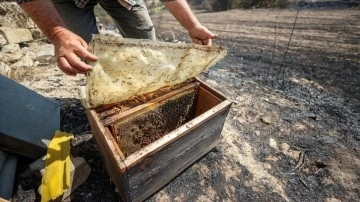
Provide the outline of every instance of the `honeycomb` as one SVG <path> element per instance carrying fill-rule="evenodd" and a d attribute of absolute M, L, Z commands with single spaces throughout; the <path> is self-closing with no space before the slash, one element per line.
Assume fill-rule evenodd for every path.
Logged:
<path fill-rule="evenodd" d="M 110 126 L 110 130 L 120 148 L 126 157 L 138 150 L 160 138 L 194 118 L 195 114 L 196 87 L 187 91 L 182 92 L 159 103 L 154 107 L 150 107 L 141 113 L 139 114 L 132 115 Z"/>

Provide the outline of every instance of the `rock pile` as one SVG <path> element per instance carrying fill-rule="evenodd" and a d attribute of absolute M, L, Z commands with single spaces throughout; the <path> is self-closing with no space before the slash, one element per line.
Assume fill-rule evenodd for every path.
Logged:
<path fill-rule="evenodd" d="M 51 64 L 55 64 L 54 49 L 53 45 L 49 42 L 36 25 L 20 7 L 17 3 L 9 1 L 0 1 L 0 74 L 4 75 L 15 80 L 22 81 L 28 73 L 32 72 L 31 68 L 35 68 L 39 66 L 45 66 Z M 96 18 L 99 32 L 103 35 L 109 35 L 121 37 L 119 31 L 113 21 L 105 20 L 110 18 L 104 10 L 100 6 L 96 6 L 95 9 Z M 182 42 L 175 38 L 174 32 L 172 39 L 168 37 L 164 38 L 159 35 L 157 39 L 161 41 Z M 156 7 L 157 4 L 149 4 L 149 8 Z"/>
<path fill-rule="evenodd" d="M 14 2 L 0 2 L 0 74 L 4 75 L 10 78 L 14 78 L 14 75 L 17 69 L 35 67 L 39 65 L 48 64 L 54 57 L 54 49 L 52 45 L 47 42 L 44 36 L 34 23 L 22 10 L 19 5 Z"/>
<path fill-rule="evenodd" d="M 54 57 L 54 48 L 52 44 L 50 44 L 37 26 L 20 7 L 16 2 L 2 1 L 0 3 L 0 74 L 16 80 L 22 80 L 23 75 L 18 75 L 23 73 L 34 67 L 47 65 L 55 62 Z M 100 33 L 106 35 L 113 35 L 120 36 L 119 32 L 115 25 L 116 24 L 102 24 L 97 17 L 97 21 Z"/>
<path fill-rule="evenodd" d="M 82 81 L 81 77 L 73 78 L 63 76 L 63 74 L 58 74 L 61 70 L 48 68 L 55 66 L 54 48 L 52 44 L 48 42 L 46 38 L 31 20 L 15 2 L 0 1 L 0 74 L 4 75 L 15 80 L 31 90 L 34 90 L 38 94 L 45 94 L 50 97 L 47 92 L 53 91 L 52 97 L 65 95 L 58 93 L 62 83 L 70 83 L 70 85 L 62 88 L 66 89 L 67 97 L 71 92 L 74 96 L 74 89 L 78 89 L 78 84 Z M 4 152 L 2 147 L 0 150 L 0 201 L 6 201 L 12 199 L 16 201 L 21 201 L 25 200 L 30 201 L 35 200 L 35 189 L 29 190 L 25 193 L 22 188 L 13 193 L 13 187 L 27 187 L 34 182 L 38 183 L 42 180 L 36 178 L 31 174 L 38 174 L 41 179 L 44 172 L 45 161 L 40 158 L 40 163 L 35 162 L 29 166 L 29 170 L 24 168 L 25 164 L 22 158 L 15 158 L 23 155 L 11 155 Z M 71 158 L 70 173 L 70 187 L 58 201 L 64 200 L 79 186 L 85 182 L 90 174 L 91 169 L 84 158 L 80 157 Z M 6 79 L 0 79 L 3 88 L 9 88 L 5 92 L 4 98 L 9 98 L 0 103 L 8 103 L 9 100 L 20 100 L 18 99 L 11 99 L 6 93 L 10 91 L 10 95 L 15 95 L 21 91 L 14 90 L 12 83 L 4 82 Z M 36 116 L 39 107 L 35 109 L 30 110 L 26 118 L 31 120 L 30 126 L 33 127 L 37 120 Z M 37 137 L 33 136 L 28 141 L 21 141 L 22 148 L 26 148 L 31 141 L 39 142 Z M 15 114 L 23 114 L 24 110 L 18 110 L 16 108 L 9 108 L 8 113 Z M 30 101 L 31 96 L 20 94 L 25 97 L 32 107 L 32 103 L 36 103 L 36 101 Z M 52 112 L 49 107 L 45 107 L 49 112 L 52 117 L 57 117 L 56 113 Z M 10 106 L 21 106 L 23 105 L 14 103 L 10 102 Z M 13 139 L 20 139 L 19 134 L 14 134 Z M 49 119 L 47 119 L 46 125 L 51 125 Z M 15 149 L 11 151 L 22 154 Z M 19 170 L 26 170 L 22 173 L 18 173 Z M 24 166 L 19 169 L 15 168 L 18 166 Z M 3 117 L 10 119 L 6 114 Z M 1 134 L 5 131 L 0 129 Z M 58 123 L 60 120 L 52 121 Z M 23 163 L 17 165 L 18 161 Z M 40 113 L 42 117 L 45 113 Z M 23 183 L 23 179 L 28 182 Z M 31 192 L 31 196 L 26 194 Z M 42 75 L 36 77 L 33 75 Z M 26 134 L 31 136 L 30 132 Z M 26 129 L 23 125 L 21 128 Z M 5 124 L 5 128 L 9 125 Z M 6 153 L 6 158 L 3 158 Z"/>

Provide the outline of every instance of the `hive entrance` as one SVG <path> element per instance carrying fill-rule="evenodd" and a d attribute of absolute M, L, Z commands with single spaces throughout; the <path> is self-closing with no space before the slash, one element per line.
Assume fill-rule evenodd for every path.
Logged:
<path fill-rule="evenodd" d="M 114 138 L 125 156 L 126 157 L 145 146 L 151 143 L 179 127 L 195 117 L 195 104 L 198 84 L 196 81 L 191 83 L 185 83 L 170 87 L 164 88 L 154 92 L 124 101 L 108 109 L 98 113 L 103 122 L 110 130 Z"/>

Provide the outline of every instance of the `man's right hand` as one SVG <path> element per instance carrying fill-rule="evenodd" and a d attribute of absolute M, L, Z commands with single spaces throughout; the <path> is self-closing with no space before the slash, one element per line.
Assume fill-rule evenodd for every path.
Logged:
<path fill-rule="evenodd" d="M 52 41 L 55 47 L 55 55 L 57 59 L 57 64 L 60 70 L 69 75 L 73 75 L 74 76 L 79 73 L 85 73 L 91 70 L 93 68 L 84 62 L 85 60 L 92 61 L 98 60 L 96 56 L 87 51 L 87 43 L 81 38 L 77 35 L 70 31 L 64 28 L 56 31 L 52 38 Z"/>
<path fill-rule="evenodd" d="M 31 18 L 33 20 L 52 43 L 55 47 L 55 55 L 57 59 L 57 64 L 60 69 L 65 73 L 69 75 L 75 75 L 78 73 L 84 73 L 92 69 L 92 67 L 81 60 L 87 60 L 94 61 L 98 58 L 87 51 L 87 43 L 81 38 L 77 35 L 67 29 L 63 21 L 59 15 L 53 4 L 51 0 L 33 0 L 29 1 L 25 1 L 19 5 L 22 7 L 22 8 Z"/>

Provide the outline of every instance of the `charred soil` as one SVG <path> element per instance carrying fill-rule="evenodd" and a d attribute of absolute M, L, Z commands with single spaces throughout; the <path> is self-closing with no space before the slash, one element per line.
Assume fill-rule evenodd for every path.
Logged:
<path fill-rule="evenodd" d="M 215 66 L 200 75 L 201 79 L 224 94 L 234 102 L 223 130 L 220 144 L 148 199 L 148 201 L 276 201 L 360 201 L 360 195 L 360 50 L 360 13 L 358 7 L 338 9 L 335 8 L 300 10 L 294 27 L 297 10 L 236 10 L 215 13 L 201 12 L 195 13 L 200 21 L 219 36 L 213 44 L 228 47 L 228 56 Z M 107 173 L 95 141 L 91 134 L 85 111 L 78 99 L 74 89 L 85 82 L 82 77 L 72 78 L 63 75 L 53 67 L 38 67 L 20 82 L 46 96 L 51 97 L 61 104 L 62 130 L 76 134 L 72 145 L 73 156 L 83 156 L 92 168 L 89 179 L 70 196 L 66 201 L 116 201 L 120 199 Z M 153 16 L 159 40 L 191 42 L 187 34 L 170 14 L 165 12 Z M 17 177 L 16 196 L 20 201 L 40 200 L 37 191 L 40 180 L 24 174 Z M 19 166 L 19 174 L 26 169 L 26 162 Z"/>

